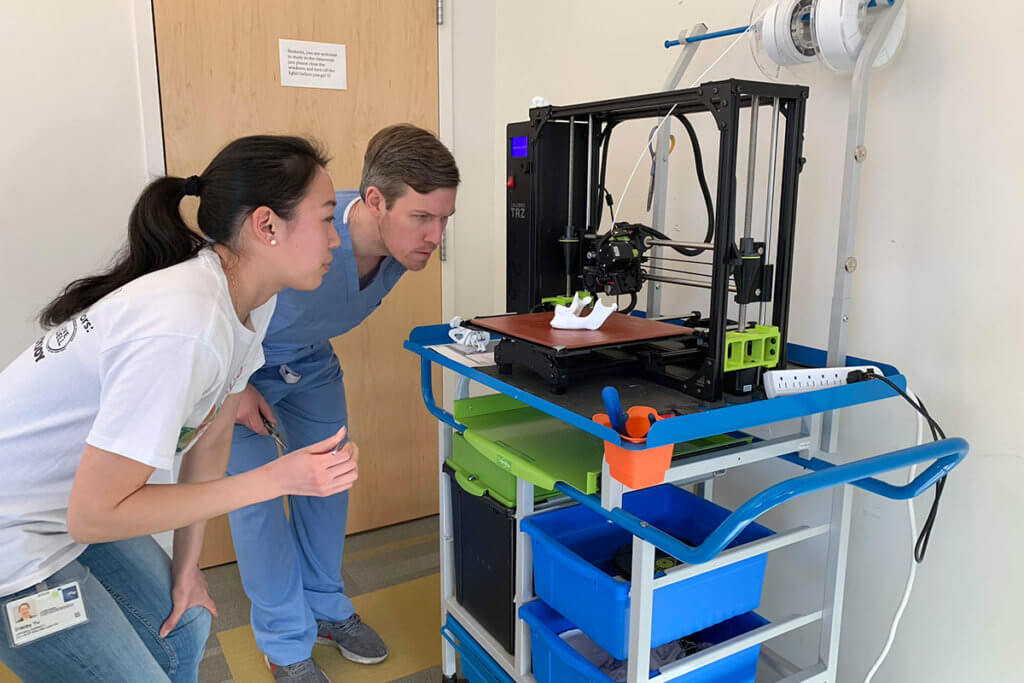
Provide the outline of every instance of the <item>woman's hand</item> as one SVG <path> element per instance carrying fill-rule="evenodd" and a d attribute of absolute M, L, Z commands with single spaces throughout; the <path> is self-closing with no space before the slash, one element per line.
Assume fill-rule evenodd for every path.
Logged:
<path fill-rule="evenodd" d="M 171 614 L 161 627 L 159 632 L 160 638 L 165 638 L 176 626 L 182 615 L 192 606 L 200 606 L 206 608 L 214 617 L 218 616 L 217 608 L 208 593 L 206 579 L 196 564 L 182 569 L 175 568 L 172 572 L 172 592 L 173 608 Z"/>
<path fill-rule="evenodd" d="M 273 470 L 273 476 L 285 495 L 303 495 L 321 497 L 333 495 L 349 489 L 358 478 L 358 448 L 354 442 L 348 441 L 339 450 L 335 450 L 344 440 L 347 433 L 346 427 L 342 427 L 334 436 L 283 456 L 265 466 Z"/>

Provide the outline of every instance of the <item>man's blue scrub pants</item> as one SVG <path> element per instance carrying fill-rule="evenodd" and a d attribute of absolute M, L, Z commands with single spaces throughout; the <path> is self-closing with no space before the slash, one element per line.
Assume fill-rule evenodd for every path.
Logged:
<path fill-rule="evenodd" d="M 355 614 L 353 605 L 344 592 L 341 570 L 347 515 L 348 491 L 329 497 L 289 496 L 289 516 L 280 498 L 242 508 L 229 514 L 231 530 L 244 589 L 251 601 L 251 622 L 258 648 L 276 665 L 288 665 L 310 657 L 317 633 L 316 619 L 339 622 Z M 329 345 L 302 359 L 283 366 L 267 366 L 254 373 L 250 381 L 273 409 L 278 429 L 291 452 L 334 435 L 347 420 L 343 375 L 336 357 Z M 242 425 L 235 424 L 228 474 L 235 475 L 261 466 L 279 457 L 274 438 L 258 434 Z M 294 384 L 284 381 L 288 369 L 301 377 Z"/>

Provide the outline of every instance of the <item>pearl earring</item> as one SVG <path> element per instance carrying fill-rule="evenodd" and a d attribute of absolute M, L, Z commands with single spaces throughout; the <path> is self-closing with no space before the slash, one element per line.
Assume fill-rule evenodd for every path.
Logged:
<path fill-rule="evenodd" d="M 277 244 L 277 240 L 275 239 L 271 239 L 270 241 L 270 245 L 272 246 L 276 246 Z"/>

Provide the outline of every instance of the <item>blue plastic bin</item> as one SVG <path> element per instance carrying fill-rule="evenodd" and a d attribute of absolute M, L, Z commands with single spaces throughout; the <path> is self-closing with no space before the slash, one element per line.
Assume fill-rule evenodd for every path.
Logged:
<path fill-rule="evenodd" d="M 630 603 L 629 583 L 615 579 L 613 561 L 616 550 L 634 537 L 627 531 L 579 505 L 548 512 L 523 520 L 522 528 L 532 539 L 535 594 L 578 627 L 607 652 L 619 660 L 626 658 Z M 767 554 L 761 555 L 655 590 L 653 600 L 652 648 L 748 612 L 759 606 Z M 730 511 L 671 485 L 663 485 L 624 494 L 623 509 L 692 544 L 699 544 L 727 517 Z M 773 532 L 758 524 L 750 524 L 731 545 L 740 545 L 770 536 Z"/>
<path fill-rule="evenodd" d="M 446 625 L 441 630 L 442 634 L 454 647 L 459 655 L 461 663 L 461 675 L 470 683 L 514 683 L 513 679 L 506 674 L 503 670 L 451 615 L 447 615 Z"/>
<path fill-rule="evenodd" d="M 611 679 L 583 657 L 561 638 L 560 634 L 574 628 L 573 624 L 539 600 L 521 607 L 520 615 L 531 627 L 533 675 L 538 683 L 611 683 Z M 676 679 L 682 683 L 754 683 L 760 648 L 758 644 Z M 767 621 L 755 613 L 749 612 L 692 635 L 692 639 L 717 644 L 765 625 Z"/>

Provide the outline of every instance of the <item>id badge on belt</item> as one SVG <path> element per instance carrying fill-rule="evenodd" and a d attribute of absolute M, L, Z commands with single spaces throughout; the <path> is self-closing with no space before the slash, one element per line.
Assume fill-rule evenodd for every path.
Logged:
<path fill-rule="evenodd" d="M 13 599 L 4 603 L 3 608 L 7 623 L 9 641 L 13 647 L 23 646 L 37 640 L 87 622 L 87 616 L 78 580 L 47 589 L 42 583 L 35 595 L 28 595 Z"/>

